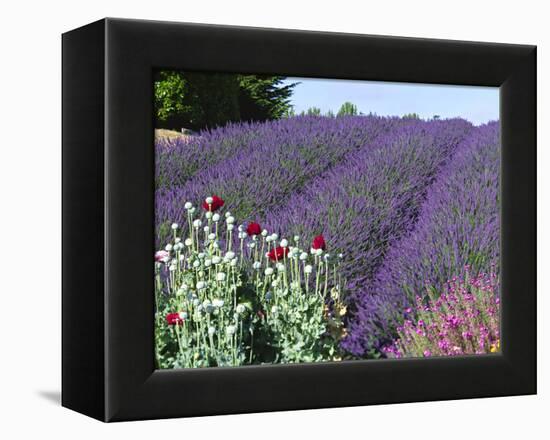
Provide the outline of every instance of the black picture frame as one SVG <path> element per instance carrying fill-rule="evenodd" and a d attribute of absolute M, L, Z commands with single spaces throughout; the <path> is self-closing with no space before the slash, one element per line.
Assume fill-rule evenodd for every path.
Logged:
<path fill-rule="evenodd" d="M 62 405 L 103 421 L 113 421 L 267 411 L 528 394 L 536 393 L 536 46 L 435 40 L 115 19 L 107 18 L 62 35 L 63 98 L 62 283 Z M 152 73 L 154 68 L 180 68 L 188 70 L 279 74 L 293 76 L 393 81 L 400 82 L 500 86 L 502 149 L 501 289 L 502 299 L 502 352 L 496 355 L 425 359 L 370 360 L 316 364 L 257 366 L 187 370 L 154 370 L 153 312 L 154 174 Z"/>

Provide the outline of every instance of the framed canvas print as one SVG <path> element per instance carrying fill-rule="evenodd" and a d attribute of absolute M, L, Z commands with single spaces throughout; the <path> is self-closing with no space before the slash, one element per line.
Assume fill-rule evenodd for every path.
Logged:
<path fill-rule="evenodd" d="M 528 394 L 536 393 L 535 179 L 536 123 L 536 50 L 534 46 L 449 41 L 114 19 L 105 19 L 63 34 L 63 405 L 103 421 L 112 421 Z"/>

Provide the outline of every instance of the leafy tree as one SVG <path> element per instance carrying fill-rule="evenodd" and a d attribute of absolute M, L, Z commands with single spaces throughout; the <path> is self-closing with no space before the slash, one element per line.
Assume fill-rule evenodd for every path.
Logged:
<path fill-rule="evenodd" d="M 185 104 L 183 100 L 187 84 L 187 82 L 180 73 L 172 71 L 162 71 L 157 74 L 155 81 L 154 96 L 154 103 L 156 115 L 159 121 L 165 121 L 175 114 L 187 113 L 191 110 L 190 106 Z"/>
<path fill-rule="evenodd" d="M 410 113 L 403 115 L 403 119 L 420 119 L 420 116 L 416 113 Z"/>
<path fill-rule="evenodd" d="M 353 115 L 357 115 L 358 111 L 357 106 L 350 102 L 344 102 L 340 108 L 337 114 L 337 116 Z"/>
<path fill-rule="evenodd" d="M 291 106 L 285 111 L 285 115 L 284 113 L 283 117 L 288 118 L 290 118 L 296 116 L 296 113 L 293 106 Z"/>
<path fill-rule="evenodd" d="M 316 116 L 320 116 L 321 114 L 321 109 L 317 107 L 310 107 L 306 112 L 302 111 L 301 115 Z"/>

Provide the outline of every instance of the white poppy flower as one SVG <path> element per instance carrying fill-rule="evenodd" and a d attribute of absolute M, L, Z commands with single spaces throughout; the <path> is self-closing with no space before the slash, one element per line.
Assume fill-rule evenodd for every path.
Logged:
<path fill-rule="evenodd" d="M 236 330 L 236 326 L 232 325 L 230 325 L 226 327 L 226 332 L 228 335 L 232 335 L 234 334 Z"/>

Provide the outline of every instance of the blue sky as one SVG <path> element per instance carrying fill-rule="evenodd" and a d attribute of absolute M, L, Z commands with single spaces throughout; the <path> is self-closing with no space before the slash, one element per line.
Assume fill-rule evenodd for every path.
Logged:
<path fill-rule="evenodd" d="M 291 101 L 297 114 L 311 107 L 318 107 L 324 113 L 331 109 L 335 114 L 343 102 L 349 101 L 355 104 L 360 112 L 367 113 L 372 112 L 382 116 L 400 116 L 410 113 L 417 113 L 422 118 L 430 118 L 439 114 L 441 118 L 460 117 L 468 120 L 477 125 L 499 118 L 499 89 L 495 87 L 461 86 L 380 82 L 303 78 L 286 78 L 285 83 L 301 82 L 295 88 Z"/>

